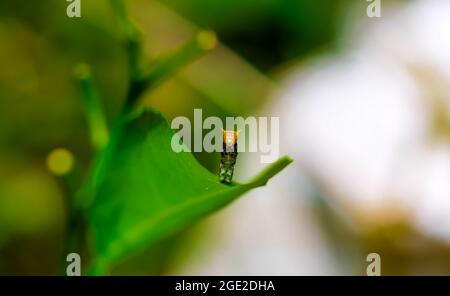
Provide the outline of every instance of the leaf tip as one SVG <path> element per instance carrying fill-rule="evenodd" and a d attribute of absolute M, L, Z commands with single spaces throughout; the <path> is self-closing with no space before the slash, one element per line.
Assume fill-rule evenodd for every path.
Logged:
<path fill-rule="evenodd" d="M 77 65 L 76 65 L 73 72 L 74 76 L 77 80 L 86 80 L 90 78 L 91 76 L 91 70 L 89 64 L 85 63 L 81 63 Z"/>
<path fill-rule="evenodd" d="M 200 48 L 205 51 L 209 51 L 213 49 L 217 46 L 218 41 L 217 36 L 213 31 L 204 30 L 197 33 L 196 38 L 197 43 Z"/>
<path fill-rule="evenodd" d="M 291 163 L 294 161 L 291 157 L 287 156 L 283 156 L 276 161 L 272 163 L 265 168 L 249 183 L 247 183 L 253 187 L 257 187 L 266 185 L 269 179 L 270 179 L 274 176 L 280 172 Z"/>

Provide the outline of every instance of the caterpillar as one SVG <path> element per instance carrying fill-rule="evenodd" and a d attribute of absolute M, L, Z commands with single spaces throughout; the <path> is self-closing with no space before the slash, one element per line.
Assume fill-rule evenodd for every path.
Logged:
<path fill-rule="evenodd" d="M 238 153 L 237 146 L 237 139 L 239 132 L 233 131 L 229 131 L 223 130 L 223 150 L 221 153 L 221 159 L 219 173 L 219 179 L 221 183 L 230 184 L 232 183 L 232 179 L 234 171 L 234 166 L 235 166 Z"/>

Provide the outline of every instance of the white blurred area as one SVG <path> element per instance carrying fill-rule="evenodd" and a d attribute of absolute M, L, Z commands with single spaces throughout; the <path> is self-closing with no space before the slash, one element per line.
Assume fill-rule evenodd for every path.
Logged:
<path fill-rule="evenodd" d="M 281 92 L 264 114 L 280 115 L 281 129 L 281 152 L 292 156 L 296 160 L 294 164 L 270 181 L 267 187 L 252 192 L 213 219 L 221 227 L 213 227 L 205 237 L 217 237 L 196 253 L 178 273 L 220 275 L 315 275 L 346 274 L 345 270 L 339 265 L 307 201 L 310 191 L 309 177 L 315 181 L 352 221 L 358 231 L 377 226 L 406 221 L 424 236 L 450 242 L 450 6 L 450 1 L 438 0 L 404 1 L 392 7 L 384 5 L 381 19 L 361 19 L 345 37 L 346 43 L 338 54 L 332 53 L 318 56 L 291 68 L 282 79 Z M 255 155 L 255 161 L 248 161 L 247 173 L 257 171 L 253 164 L 258 161 Z"/>
<path fill-rule="evenodd" d="M 286 139 L 287 146 L 296 159 L 325 185 L 328 190 L 340 203 L 357 216 L 361 216 L 370 223 L 386 224 L 406 215 L 417 228 L 426 233 L 450 241 L 450 135 L 450 127 L 447 120 L 450 109 L 450 2 L 437 0 L 420 0 L 383 12 L 383 18 L 372 22 L 351 39 L 344 55 L 330 56 L 316 60 L 306 69 L 295 71 L 288 76 L 282 97 L 277 106 L 283 115 L 287 127 L 295 127 L 296 132 Z"/>

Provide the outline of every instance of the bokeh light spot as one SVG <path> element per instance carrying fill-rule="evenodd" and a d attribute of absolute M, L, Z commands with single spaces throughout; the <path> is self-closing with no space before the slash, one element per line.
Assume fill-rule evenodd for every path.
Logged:
<path fill-rule="evenodd" d="M 47 158 L 47 167 L 50 172 L 56 175 L 60 176 L 64 175 L 68 173 L 72 170 L 74 162 L 73 154 L 69 150 L 62 148 L 53 149 L 49 154 Z"/>

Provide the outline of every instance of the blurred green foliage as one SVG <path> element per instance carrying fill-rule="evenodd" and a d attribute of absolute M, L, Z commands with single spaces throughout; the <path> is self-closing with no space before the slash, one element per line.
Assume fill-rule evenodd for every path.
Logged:
<path fill-rule="evenodd" d="M 214 1 L 202 0 L 185 1 L 181 0 L 168 0 L 168 5 L 200 26 L 213 29 L 218 32 L 220 39 L 257 67 L 265 71 L 270 70 L 280 64 L 303 55 L 309 54 L 319 48 L 332 46 L 341 26 L 342 15 L 349 6 L 349 1 L 343 0 L 243 0 L 218 0 Z"/>
<path fill-rule="evenodd" d="M 97 148 L 92 145 L 92 126 L 111 126 L 122 110 L 130 84 L 128 47 L 124 42 L 123 29 L 117 22 L 109 0 L 82 1 L 82 19 L 67 19 L 65 1 L 45 0 L 0 0 L 0 168 L 0 274 L 58 274 L 61 270 L 60 264 L 66 250 L 62 242 L 70 228 L 71 214 L 69 210 L 74 196 L 74 188 L 79 188 L 87 176 Z M 273 90 L 271 82 L 266 76 L 283 63 L 334 43 L 341 10 L 350 4 L 345 1 L 326 0 L 314 1 L 267 0 L 223 1 L 151 1 L 126 1 L 139 24 L 145 46 L 139 50 L 154 62 L 150 66 L 167 62 L 167 51 L 186 43 L 196 30 L 195 24 L 216 31 L 220 40 L 245 58 L 241 58 L 220 45 L 215 52 L 177 74 L 150 92 L 143 92 L 141 105 L 151 105 L 162 111 L 167 118 L 182 115 L 192 118 L 192 108 L 202 107 L 205 116 L 214 115 L 222 117 L 256 112 Z M 104 123 L 98 123 L 98 114 L 91 121 L 85 118 L 86 102 L 82 100 L 72 71 L 79 62 L 89 64 L 92 71 L 87 92 L 94 90 L 93 109 L 103 108 Z M 70 150 L 76 159 L 73 175 L 55 179 L 46 169 L 47 154 L 57 147 L 64 147 Z M 175 235 L 171 240 L 158 243 L 150 253 L 158 255 L 151 259 L 152 266 L 160 266 L 169 249 L 176 249 L 175 242 L 180 239 Z M 194 156 L 210 171 L 217 171 L 218 155 L 198 153 Z M 160 269 L 151 267 L 144 269 L 144 273 L 158 273 Z M 248 65 L 246 59 L 264 73 Z M 184 16 L 181 22 L 174 11 Z"/>

